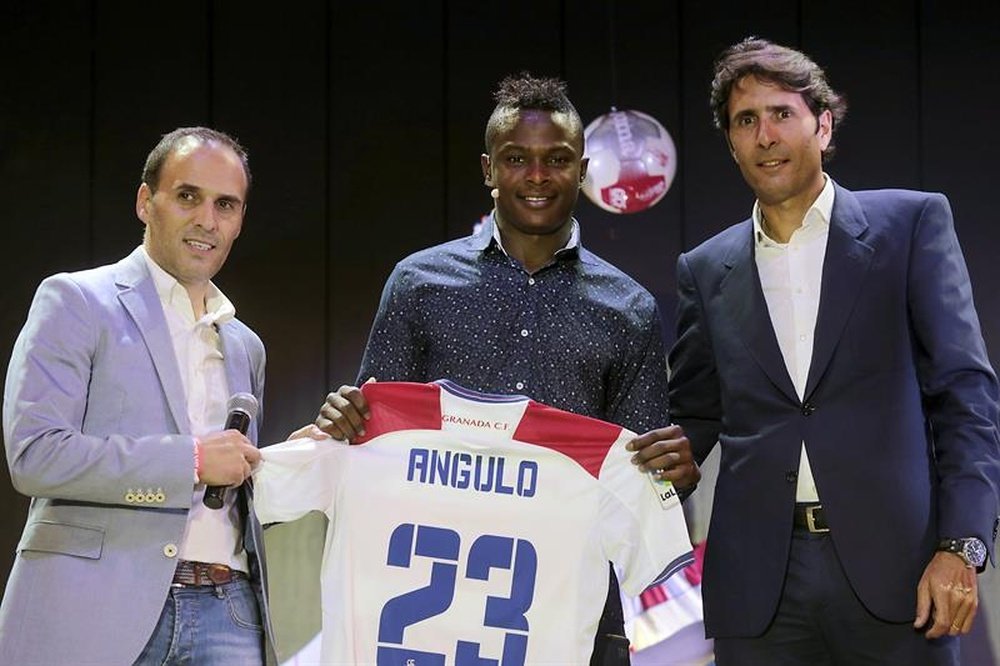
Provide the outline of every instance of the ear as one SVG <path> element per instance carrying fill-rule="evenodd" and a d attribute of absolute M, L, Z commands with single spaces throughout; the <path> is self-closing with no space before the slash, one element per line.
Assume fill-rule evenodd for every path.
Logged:
<path fill-rule="evenodd" d="M 582 186 L 586 178 L 588 168 L 589 164 L 589 158 L 583 158 L 580 163 L 580 186 Z"/>
<path fill-rule="evenodd" d="M 144 224 L 148 224 L 149 220 L 149 209 L 153 194 L 147 183 L 142 183 L 138 189 L 136 197 L 136 212 L 137 216 Z"/>
<path fill-rule="evenodd" d="M 829 145 L 832 139 L 833 120 L 831 111 L 827 109 L 820 114 L 817 119 L 818 124 L 817 129 L 817 135 L 819 142 L 821 152 L 825 151 Z"/>
<path fill-rule="evenodd" d="M 484 152 L 481 156 L 481 168 L 483 173 L 485 186 L 493 187 L 493 180 L 491 172 L 491 164 L 489 155 Z"/>

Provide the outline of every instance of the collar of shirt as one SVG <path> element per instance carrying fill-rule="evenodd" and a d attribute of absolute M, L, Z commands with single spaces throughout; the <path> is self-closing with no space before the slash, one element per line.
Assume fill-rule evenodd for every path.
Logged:
<path fill-rule="evenodd" d="M 503 254 L 510 257 L 503 245 L 500 232 L 495 220 L 495 209 L 485 220 L 478 234 L 473 236 L 473 246 L 480 251 L 487 249 L 493 241 Z M 567 255 L 578 253 L 580 246 L 580 232 L 578 222 L 573 218 L 571 219 L 572 227 L 570 237 L 565 245 L 554 253 L 554 259 Z"/>
<path fill-rule="evenodd" d="M 825 184 L 820 193 L 805 214 L 801 227 L 794 232 L 793 236 L 801 234 L 808 238 L 819 232 L 825 232 L 831 219 L 835 193 L 832 179 L 824 173 Z M 755 201 L 752 211 L 755 244 L 758 249 L 768 247 L 781 247 L 785 245 L 774 240 L 768 236 L 764 229 L 764 217 L 759 205 L 759 201 Z"/>
<path fill-rule="evenodd" d="M 155 286 L 158 296 L 165 307 L 169 307 L 183 316 L 189 324 L 202 323 L 209 325 L 225 323 L 235 317 L 235 308 L 232 302 L 210 281 L 206 299 L 206 314 L 196 323 L 193 307 L 186 289 L 171 275 L 156 263 L 148 254 L 144 246 L 140 246 Z"/>

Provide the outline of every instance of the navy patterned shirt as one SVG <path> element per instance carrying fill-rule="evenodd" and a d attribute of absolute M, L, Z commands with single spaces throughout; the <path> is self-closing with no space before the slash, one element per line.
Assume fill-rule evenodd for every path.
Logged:
<path fill-rule="evenodd" d="M 656 302 L 648 291 L 624 273 L 577 244 L 559 251 L 551 263 L 531 275 L 497 244 L 491 218 L 477 234 L 420 251 L 399 262 L 386 283 L 357 380 L 426 382 L 445 378 L 479 392 L 524 395 L 558 408 L 622 425 L 638 433 L 667 425 L 666 360 Z"/>

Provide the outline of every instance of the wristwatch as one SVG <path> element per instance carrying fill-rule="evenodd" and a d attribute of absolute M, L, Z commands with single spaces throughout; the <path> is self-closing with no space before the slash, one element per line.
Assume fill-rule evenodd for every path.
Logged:
<path fill-rule="evenodd" d="M 984 565 L 987 555 L 987 550 L 983 542 L 979 539 L 975 537 L 967 538 L 945 538 L 940 541 L 937 547 L 937 551 L 942 551 L 952 553 L 958 555 L 965 563 L 967 567 L 978 569 Z"/>

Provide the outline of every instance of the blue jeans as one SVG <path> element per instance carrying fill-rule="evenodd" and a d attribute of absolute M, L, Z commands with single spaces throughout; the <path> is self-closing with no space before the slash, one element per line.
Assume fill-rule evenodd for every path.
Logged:
<path fill-rule="evenodd" d="M 258 666 L 264 663 L 264 634 L 256 598 L 249 582 L 243 578 L 222 585 L 172 588 L 153 634 L 137 660 L 134 666 Z"/>

